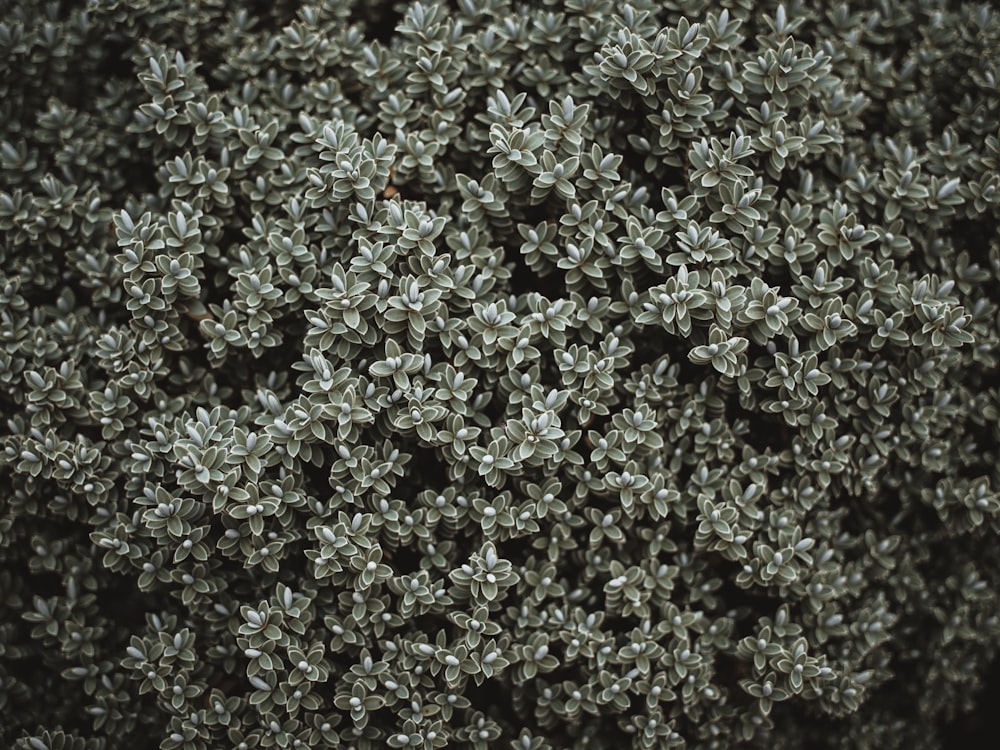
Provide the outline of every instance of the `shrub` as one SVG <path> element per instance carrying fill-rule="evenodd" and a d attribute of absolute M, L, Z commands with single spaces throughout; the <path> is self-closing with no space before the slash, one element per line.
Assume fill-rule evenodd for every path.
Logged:
<path fill-rule="evenodd" d="M 999 643 L 1000 294 L 1000 15 L 988 4 L 934 0 L 818 3 L 723 0 L 364 2 L 68 0 L 9 4 L 0 23 L 0 406 L 0 741 L 21 750 L 174 748 L 903 748 L 935 747 L 937 725 L 971 708 Z"/>

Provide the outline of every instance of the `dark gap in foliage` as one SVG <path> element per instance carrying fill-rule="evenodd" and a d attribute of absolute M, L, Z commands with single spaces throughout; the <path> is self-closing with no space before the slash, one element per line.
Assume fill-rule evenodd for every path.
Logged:
<path fill-rule="evenodd" d="M 986 674 L 985 685 L 975 700 L 975 707 L 971 712 L 960 715 L 937 730 L 942 743 L 942 750 L 987 750 L 994 745 L 996 737 L 994 721 L 995 706 L 1000 705 L 1000 659 L 995 658 Z"/>
<path fill-rule="evenodd" d="M 373 2 L 367 2 L 361 1 L 359 11 L 366 23 L 365 29 L 367 38 L 387 44 L 391 42 L 395 35 L 398 26 L 403 17 L 403 11 L 405 5 L 394 0 L 380 0 Z"/>

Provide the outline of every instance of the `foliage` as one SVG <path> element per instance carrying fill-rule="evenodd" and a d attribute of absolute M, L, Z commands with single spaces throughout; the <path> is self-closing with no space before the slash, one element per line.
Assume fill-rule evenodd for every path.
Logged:
<path fill-rule="evenodd" d="M 318 748 L 932 748 L 937 724 L 971 708 L 1000 643 L 1000 317 L 1000 15 L 987 3 L 586 0 L 411 2 L 201 0 L 13 2 L 0 19 L 0 706 L 0 745 L 25 750 Z"/>

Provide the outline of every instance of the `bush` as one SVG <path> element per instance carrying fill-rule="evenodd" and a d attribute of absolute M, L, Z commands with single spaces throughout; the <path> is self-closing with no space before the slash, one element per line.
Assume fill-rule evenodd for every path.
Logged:
<path fill-rule="evenodd" d="M 358 2 L 122 0 L 40 3 L 9 3 L 0 23 L 0 406 L 0 743 L 24 750 L 279 748 L 931 748 L 941 723 L 971 709 L 999 643 L 1000 232 L 1000 15 L 987 4 L 933 0 L 779 4 L 749 0 Z"/>

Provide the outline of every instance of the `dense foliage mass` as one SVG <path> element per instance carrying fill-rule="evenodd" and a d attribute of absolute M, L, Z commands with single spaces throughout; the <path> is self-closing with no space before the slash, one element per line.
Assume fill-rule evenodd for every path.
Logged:
<path fill-rule="evenodd" d="M 232 0 L 12 1 L 0 5 L 0 745 L 24 750 L 322 748 L 934 748 L 937 724 L 971 707 L 1000 642 L 1000 321 L 1000 14 L 987 4 L 925 0 L 755 2 L 751 0 L 315 2 Z"/>

